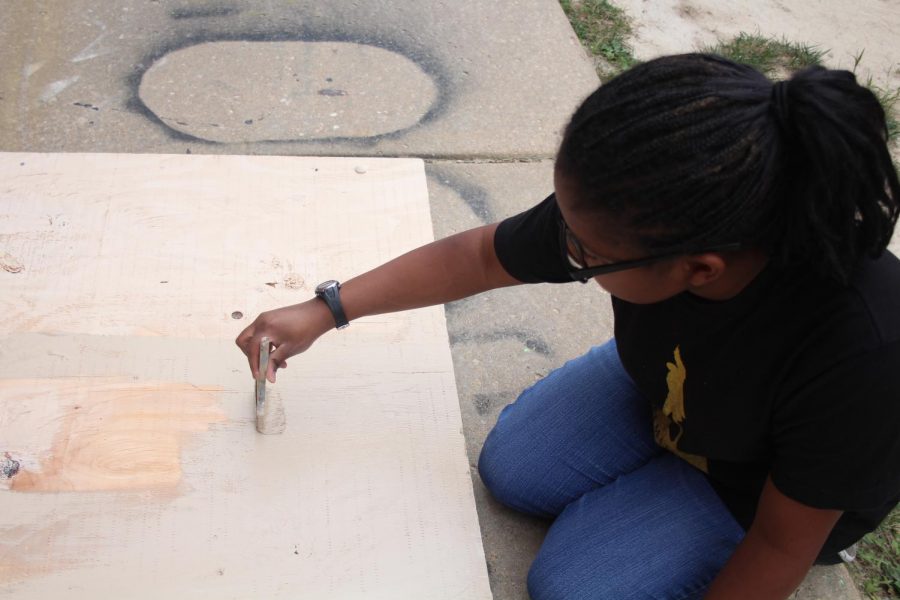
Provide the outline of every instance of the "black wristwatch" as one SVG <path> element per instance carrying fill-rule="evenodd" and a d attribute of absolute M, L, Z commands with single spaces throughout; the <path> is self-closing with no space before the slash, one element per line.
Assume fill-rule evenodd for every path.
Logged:
<path fill-rule="evenodd" d="M 332 313 L 335 323 L 337 329 L 342 329 L 350 325 L 343 310 L 339 292 L 341 285 L 338 281 L 332 280 L 328 280 L 318 285 L 315 290 L 315 295 L 324 301 Z"/>

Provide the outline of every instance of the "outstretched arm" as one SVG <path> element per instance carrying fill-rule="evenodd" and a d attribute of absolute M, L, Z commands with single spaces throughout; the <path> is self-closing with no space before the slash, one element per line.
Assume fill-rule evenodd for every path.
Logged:
<path fill-rule="evenodd" d="M 449 302 L 492 289 L 521 283 L 503 269 L 494 251 L 493 240 L 497 224 L 492 224 L 463 232 L 416 249 L 366 273 L 345 282 L 341 289 L 341 299 L 347 318 L 351 320 L 365 316 L 405 310 Z M 302 303 L 263 313 L 237 337 L 236 343 L 248 358 L 254 379 L 258 374 L 258 349 L 261 338 L 268 336 L 275 348 L 270 357 L 268 379 L 274 383 L 276 370 L 287 366 L 286 359 L 308 349 L 317 338 L 334 327 L 332 315 L 323 302 L 314 298 Z"/>

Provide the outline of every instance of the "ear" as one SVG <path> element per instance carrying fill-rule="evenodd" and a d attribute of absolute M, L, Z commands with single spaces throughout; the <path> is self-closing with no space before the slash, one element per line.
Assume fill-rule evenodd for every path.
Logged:
<path fill-rule="evenodd" d="M 703 253 L 705 254 L 692 255 L 684 258 L 682 266 L 687 285 L 691 288 L 701 288 L 718 280 L 724 272 L 726 265 L 725 261 L 721 255 L 716 253 Z"/>

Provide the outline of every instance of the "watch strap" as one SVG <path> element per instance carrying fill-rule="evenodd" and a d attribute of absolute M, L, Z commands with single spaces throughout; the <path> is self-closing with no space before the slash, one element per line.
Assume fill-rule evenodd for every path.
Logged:
<path fill-rule="evenodd" d="M 323 300 L 330 310 L 334 319 L 336 328 L 341 330 L 349 325 L 340 298 L 340 284 L 334 284 L 320 291 L 317 290 L 316 295 Z"/>

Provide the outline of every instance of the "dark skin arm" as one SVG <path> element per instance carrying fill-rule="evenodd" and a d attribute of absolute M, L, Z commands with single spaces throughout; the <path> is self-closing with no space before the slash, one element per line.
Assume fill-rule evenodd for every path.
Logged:
<path fill-rule="evenodd" d="M 843 511 L 812 508 L 783 495 L 769 479 L 762 492 L 754 522 L 731 558 L 713 582 L 705 598 L 709 600 L 779 600 L 787 598 L 802 581 L 821 549 L 826 539 L 841 515 Z"/>
<path fill-rule="evenodd" d="M 419 248 L 344 283 L 341 289 L 341 300 L 348 319 L 418 308 L 453 301 L 492 289 L 521 283 L 503 269 L 494 250 L 493 241 L 497 223 L 466 231 Z M 286 359 L 308 349 L 319 336 L 334 328 L 334 319 L 323 301 L 314 298 L 302 303 L 262 313 L 235 340 L 248 359 L 254 379 L 258 376 L 258 347 L 263 336 L 269 337 L 275 349 L 271 354 L 267 379 L 274 383 L 276 370 L 287 366 Z"/>

